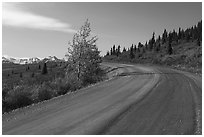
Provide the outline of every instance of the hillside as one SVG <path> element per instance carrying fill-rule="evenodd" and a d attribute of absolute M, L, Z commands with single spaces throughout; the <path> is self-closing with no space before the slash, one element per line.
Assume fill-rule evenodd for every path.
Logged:
<path fill-rule="evenodd" d="M 120 46 L 119 44 L 116 48 L 115 44 L 111 49 L 111 50 L 107 52 L 103 59 L 104 61 L 119 62 L 127 63 L 127 62 L 143 64 L 154 64 L 158 65 L 171 66 L 171 67 L 200 74 L 202 70 L 202 21 L 195 26 L 191 28 L 189 28 L 184 31 L 179 28 L 179 32 L 177 33 L 174 29 L 173 32 L 169 32 L 169 33 L 165 30 L 161 37 L 159 36 L 155 41 L 155 33 L 153 33 L 153 35 L 151 39 L 150 39 L 148 43 L 142 44 L 139 41 L 138 45 L 133 45 L 129 48 L 127 50 L 124 46 L 123 51 L 120 51 Z"/>
<path fill-rule="evenodd" d="M 195 41 L 191 42 L 181 42 L 183 43 L 173 45 L 174 53 L 175 54 L 170 55 L 166 55 L 165 52 L 155 53 L 149 52 L 145 53 L 141 56 L 136 54 L 137 58 L 131 59 L 129 59 L 129 54 L 131 53 L 127 51 L 127 52 L 122 54 L 118 56 L 114 55 L 105 56 L 103 59 L 103 61 L 119 62 L 126 62 L 137 63 L 141 64 L 150 63 L 154 64 L 161 65 L 171 66 L 175 68 L 184 70 L 197 73 L 201 73 L 202 69 L 202 47 L 198 46 L 197 46 Z"/>

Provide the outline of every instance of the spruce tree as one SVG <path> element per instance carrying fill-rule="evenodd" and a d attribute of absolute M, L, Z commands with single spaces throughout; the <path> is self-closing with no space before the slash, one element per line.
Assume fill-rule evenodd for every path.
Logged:
<path fill-rule="evenodd" d="M 111 55 L 109 53 L 109 51 L 107 51 L 106 56 L 107 56 Z"/>
<path fill-rule="evenodd" d="M 149 48 L 151 51 L 154 47 L 155 43 L 155 33 L 153 31 L 153 35 L 151 40 L 150 41 Z"/>
<path fill-rule="evenodd" d="M 134 45 L 134 51 L 136 54 L 137 49 L 136 45 Z M 132 45 L 133 47 L 133 44 Z"/>
<path fill-rule="evenodd" d="M 145 47 L 147 51 L 148 49 L 148 45 L 146 40 Z"/>
<path fill-rule="evenodd" d="M 134 56 L 134 51 L 133 44 L 130 49 L 130 59 L 132 59 L 136 56 Z"/>
<path fill-rule="evenodd" d="M 196 25 L 194 25 L 193 30 L 193 40 L 199 39 L 198 38 L 198 31 Z"/>
<path fill-rule="evenodd" d="M 153 32 L 152 41 L 153 46 L 155 42 L 155 32 Z"/>
<path fill-rule="evenodd" d="M 179 26 L 178 38 L 180 41 L 181 37 L 181 28 Z"/>
<path fill-rule="evenodd" d="M 111 47 L 110 54 L 111 55 L 113 55 L 113 51 Z"/>
<path fill-rule="evenodd" d="M 121 55 L 120 46 L 121 45 L 118 45 L 117 51 L 117 55 L 118 57 L 120 53 Z"/>
<path fill-rule="evenodd" d="M 166 29 L 165 29 L 162 36 L 162 44 L 166 43 L 168 34 L 167 33 Z"/>
<path fill-rule="evenodd" d="M 167 54 L 171 55 L 173 53 L 172 44 L 172 36 L 170 32 L 169 37 L 169 43 L 167 49 Z"/>
<path fill-rule="evenodd" d="M 113 47 L 113 55 L 116 55 L 116 49 L 114 44 Z"/>
<path fill-rule="evenodd" d="M 202 40 L 202 21 L 201 21 L 200 22 L 199 21 L 197 25 L 198 37 L 201 42 Z"/>
<path fill-rule="evenodd" d="M 123 53 L 126 52 L 126 48 L 124 46 L 123 51 Z"/>
<path fill-rule="evenodd" d="M 170 56 L 173 52 L 173 50 L 171 44 L 171 43 L 169 43 L 168 48 L 167 50 L 169 51 L 167 51 Z"/>
<path fill-rule="evenodd" d="M 158 43 L 160 43 L 161 39 L 160 35 L 159 35 L 156 41 Z"/>
<path fill-rule="evenodd" d="M 115 55 L 118 56 L 118 49 L 116 47 Z"/>
<path fill-rule="evenodd" d="M 45 62 L 42 70 L 42 73 L 43 75 L 48 73 L 47 68 L 47 66 Z"/>

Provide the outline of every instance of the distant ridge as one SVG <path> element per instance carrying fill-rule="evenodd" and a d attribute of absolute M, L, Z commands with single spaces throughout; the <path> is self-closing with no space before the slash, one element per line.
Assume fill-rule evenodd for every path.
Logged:
<path fill-rule="evenodd" d="M 2 56 L 2 63 L 7 63 L 22 64 L 30 64 L 42 62 L 58 62 L 65 61 L 64 59 L 60 59 L 55 56 L 49 56 L 42 59 L 37 57 L 25 58 L 20 58 L 10 57 Z"/>

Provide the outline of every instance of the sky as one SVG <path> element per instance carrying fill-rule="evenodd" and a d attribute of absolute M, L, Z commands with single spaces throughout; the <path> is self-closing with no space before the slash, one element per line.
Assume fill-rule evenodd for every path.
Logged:
<path fill-rule="evenodd" d="M 176 3 L 178 2 L 170 3 L 160 3 L 156 2 L 152 3 L 148 2 L 144 3 L 135 2 L 129 3 L 122 2 L 114 3 L 109 3 L 105 2 L 101 3 L 89 3 L 53 2 L 27 2 L 29 3 L 22 2 L 18 3 L 10 2 L 4 2 L 2 8 L 2 55 L 21 58 L 28 57 L 36 57 L 43 58 L 49 56 L 55 56 L 59 58 L 64 58 L 67 51 L 69 41 L 72 41 L 73 35 L 77 32 L 87 19 L 91 22 L 92 36 L 98 36 L 97 46 L 103 56 L 114 44 L 122 47 L 129 47 L 133 44 L 144 43 L 152 37 L 152 33 L 155 32 L 155 36 L 161 35 L 165 29 L 171 32 L 174 28 L 177 32 L 179 27 L 185 29 L 197 24 L 202 18 L 202 3 L 200 2 Z"/>

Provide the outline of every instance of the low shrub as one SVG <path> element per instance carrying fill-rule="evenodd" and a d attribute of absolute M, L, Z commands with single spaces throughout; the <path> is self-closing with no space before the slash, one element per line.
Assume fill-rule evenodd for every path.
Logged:
<path fill-rule="evenodd" d="M 5 96 L 6 97 L 9 90 L 10 90 L 8 86 L 5 84 L 3 84 L 2 87 L 2 100 L 5 100 Z"/>
<path fill-rule="evenodd" d="M 7 111 L 11 109 L 11 110 L 14 109 L 19 108 L 32 104 L 32 100 L 31 95 L 33 93 L 29 92 L 31 91 L 31 88 L 26 86 L 17 86 L 12 90 L 11 90 L 8 92 L 3 105 L 4 105 L 4 108 L 8 108 L 4 111 Z"/>
<path fill-rule="evenodd" d="M 89 72 L 91 73 L 84 74 L 82 79 L 83 83 L 83 86 L 89 85 L 90 84 L 95 83 L 104 79 L 105 75 L 105 71 L 99 68 L 95 69 L 97 70 L 91 71 Z M 92 73 L 93 72 L 95 73 Z"/>
<path fill-rule="evenodd" d="M 57 95 L 63 95 L 70 91 L 70 87 L 71 87 L 70 83 L 66 83 L 66 80 L 63 78 L 59 78 L 55 79 L 52 83 L 51 81 L 51 85 L 52 89 L 56 91 Z"/>
<path fill-rule="evenodd" d="M 83 83 L 82 82 L 82 81 L 77 78 L 76 74 L 75 74 L 71 72 L 72 73 L 67 74 L 64 79 L 67 86 L 70 86 L 70 91 L 74 91 L 81 88 Z"/>
<path fill-rule="evenodd" d="M 48 100 L 55 96 L 55 94 L 54 89 L 53 91 L 48 82 L 44 82 L 42 85 L 42 86 L 39 87 L 38 92 L 38 100 L 41 101 Z"/>
<path fill-rule="evenodd" d="M 105 71 L 100 70 L 102 69 L 97 69 L 95 74 L 91 73 L 87 74 L 83 76 L 83 79 L 78 79 L 76 74 L 72 70 L 63 75 L 59 74 L 63 77 L 60 77 L 54 78 L 54 76 L 36 75 L 35 78 L 33 78 L 27 77 L 21 80 L 14 84 L 12 83 L 13 82 L 4 84 L 2 88 L 2 113 L 7 112 L 17 108 L 19 108 L 30 105 L 30 104 L 35 103 L 53 98 L 53 97 L 66 94 L 66 93 L 74 91 L 88 85 L 88 84 L 95 83 L 98 81 L 102 80 L 102 76 L 104 75 Z"/>

